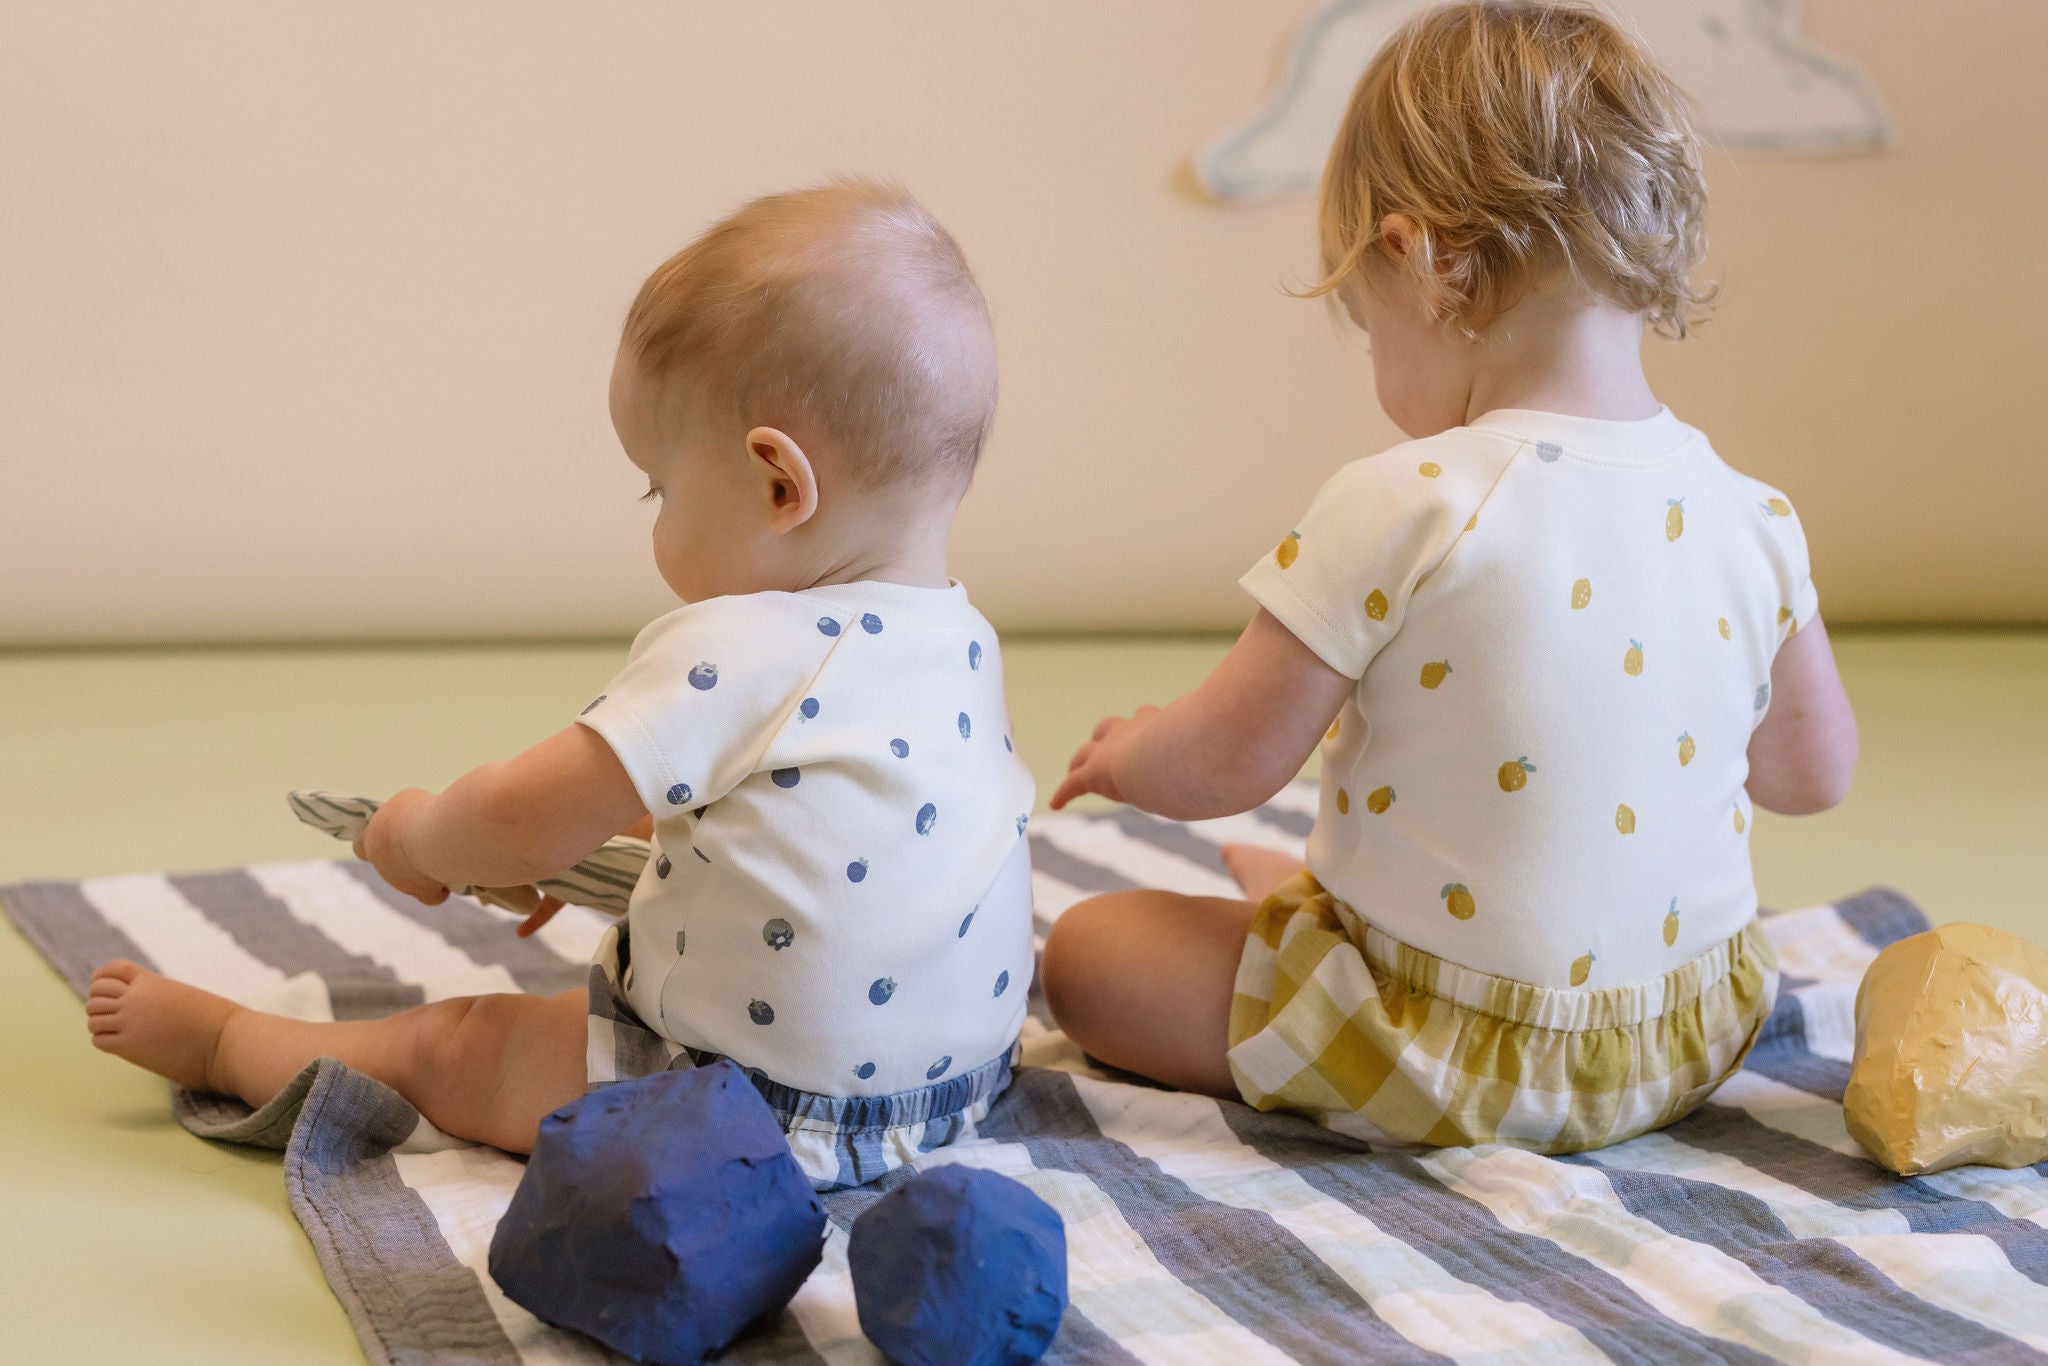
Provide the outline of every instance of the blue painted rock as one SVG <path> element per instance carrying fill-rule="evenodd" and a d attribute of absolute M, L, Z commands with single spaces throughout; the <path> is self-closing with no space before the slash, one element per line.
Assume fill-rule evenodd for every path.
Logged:
<path fill-rule="evenodd" d="M 1066 1240 L 1059 1214 L 1018 1182 L 992 1172 L 950 1164 L 921 1174 L 872 1205 L 854 1224 L 847 1249 L 861 1329 L 890 1360 L 902 1366 L 1018 1366 L 1037 1361 L 1051 1346 L 1067 1303 Z"/>
<path fill-rule="evenodd" d="M 489 1271 L 510 1298 L 549 1323 L 578 1330 L 635 1360 L 669 1366 L 694 1366 L 738 1337 L 750 1325 L 781 1311 L 821 1259 L 827 1220 L 817 1197 L 790 1152 L 780 1125 L 738 1065 L 723 1061 L 705 1068 L 667 1072 L 599 1088 L 554 1112 L 542 1122 L 531 1158 L 490 1245 Z"/>

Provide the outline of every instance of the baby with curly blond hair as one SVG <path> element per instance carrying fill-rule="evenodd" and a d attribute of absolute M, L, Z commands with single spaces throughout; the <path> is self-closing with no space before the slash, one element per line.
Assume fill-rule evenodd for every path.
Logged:
<path fill-rule="evenodd" d="M 1399 31 L 1361 77 L 1320 189 L 1321 284 L 1372 339 L 1376 394 L 1410 442 L 1343 466 L 1242 581 L 1260 610 L 1210 679 L 1168 707 L 1104 721 L 1078 752 L 1052 805 L 1092 792 L 1182 820 L 1240 813 L 1266 800 L 1322 746 L 1322 792 L 1306 862 L 1240 845 L 1226 855 L 1248 900 L 1127 892 L 1080 903 L 1059 920 L 1045 953 L 1045 991 L 1058 1022 L 1093 1055 L 1170 1084 L 1305 1113 L 1372 1143 L 1450 1145 L 1501 1142 L 1552 1153 L 1595 1148 L 1673 1122 L 1737 1068 L 1774 1004 L 1777 964 L 1760 929 L 1747 839 L 1753 807 L 1803 814 L 1840 801 L 1856 761 L 1856 729 L 1819 616 L 1801 524 L 1782 494 L 1736 471 L 1652 394 L 1639 357 L 1646 327 L 1682 337 L 1700 312 L 1706 188 L 1684 97 L 1636 44 L 1595 11 L 1566 5 L 1463 3 L 1423 12 Z"/>

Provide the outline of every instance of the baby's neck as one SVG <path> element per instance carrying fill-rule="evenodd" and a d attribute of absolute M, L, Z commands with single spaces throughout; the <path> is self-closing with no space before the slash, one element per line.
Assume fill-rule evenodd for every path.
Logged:
<path fill-rule="evenodd" d="M 1476 347 L 1467 398 L 1466 422 L 1497 409 L 1518 408 L 1607 420 L 1637 420 L 1655 416 L 1662 408 L 1646 380 L 1641 363 L 1642 318 L 1613 304 L 1557 294 L 1531 294 L 1493 324 Z"/>
<path fill-rule="evenodd" d="M 812 569 L 811 587 L 860 581 L 876 581 L 917 587 L 946 588 L 952 583 L 947 567 L 947 543 L 952 516 L 932 516 L 898 510 L 874 510 L 860 519 L 869 526 L 893 524 L 887 537 L 853 536 L 824 554 Z"/>

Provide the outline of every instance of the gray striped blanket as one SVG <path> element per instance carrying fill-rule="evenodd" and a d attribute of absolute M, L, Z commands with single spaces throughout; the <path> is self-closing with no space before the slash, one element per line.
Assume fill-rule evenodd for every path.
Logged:
<path fill-rule="evenodd" d="M 1557 1161 L 1499 1148 L 1372 1154 L 1300 1120 L 1148 1087 L 1102 1072 L 1041 1023 L 1027 1033 L 1026 1065 L 973 1142 L 929 1157 L 990 1167 L 1022 1180 L 1063 1213 L 1070 1238 L 1072 1307 L 1049 1359 L 1061 1363 L 1339 1362 L 2024 1361 L 2048 1358 L 2048 1165 L 2014 1172 L 1970 1168 L 1904 1181 L 1870 1164 L 1846 1135 L 1838 1102 L 1852 1045 L 1851 1000 L 1862 970 L 1879 947 L 1926 925 L 1919 911 L 1893 893 L 1874 892 L 1769 919 L 1788 989 L 1748 1067 L 1680 1125 L 1603 1152 Z M 513 937 L 509 915 L 459 898 L 430 909 L 390 892 L 362 865 L 306 862 L 195 876 L 144 875 L 0 888 L 0 904 L 75 988 L 98 961 L 123 955 L 243 1001 L 309 1018 L 360 1018 L 464 992 L 557 990 L 578 983 L 604 917 L 573 906 L 530 941 Z M 373 1362 L 560 1363 L 611 1359 L 587 1340 L 544 1326 L 504 1298 L 484 1270 L 490 1234 L 522 1170 L 515 1158 L 442 1138 L 390 1089 L 335 1064 L 317 1063 L 264 1113 L 181 1094 L 179 1114 L 197 1132 L 284 1147 L 289 1198 Z M 1309 825 L 1313 791 L 1294 788 L 1254 815 L 1183 826 L 1130 813 L 1042 818 L 1032 826 L 1038 911 L 1046 923 L 1085 893 L 1139 884 L 1227 892 L 1218 850 L 1230 838 L 1298 845 Z M 858 1330 L 845 1254 L 847 1226 L 881 1191 L 871 1188 L 826 1197 L 833 1224 L 825 1260 L 786 1313 L 731 1354 L 742 1362 L 878 1362 Z"/>

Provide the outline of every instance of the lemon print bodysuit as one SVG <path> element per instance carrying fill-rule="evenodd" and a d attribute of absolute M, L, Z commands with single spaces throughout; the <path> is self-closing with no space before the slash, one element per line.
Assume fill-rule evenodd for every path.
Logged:
<path fill-rule="evenodd" d="M 1770 664 L 1786 626 L 1811 620 L 1817 608 L 1798 514 L 1758 511 L 1782 494 L 1724 465 L 1705 436 L 1669 413 L 1623 422 L 1506 409 L 1336 469 L 1310 506 L 1287 524 L 1261 531 L 1270 549 L 1242 579 L 1253 600 L 1352 687 L 1338 741 L 1321 750 L 1323 796 L 1306 846 L 1308 872 L 1350 914 L 1341 922 L 1466 969 L 1544 988 L 1604 991 L 1650 982 L 1732 940 L 1756 915 L 1743 786 L 1748 739 L 1767 711 Z"/>

